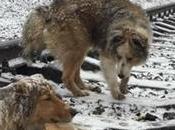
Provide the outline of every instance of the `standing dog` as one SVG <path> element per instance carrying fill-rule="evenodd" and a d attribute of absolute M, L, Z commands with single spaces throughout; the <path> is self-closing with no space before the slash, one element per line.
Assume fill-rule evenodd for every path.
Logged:
<path fill-rule="evenodd" d="M 111 90 L 112 96 L 116 99 L 123 99 L 125 94 L 127 93 L 127 85 L 130 75 L 131 68 L 145 62 L 148 56 L 149 44 L 151 43 L 152 35 L 150 24 L 143 10 L 138 6 L 133 4 L 127 0 L 55 0 L 49 7 L 39 7 L 32 12 L 24 26 L 23 39 L 25 47 L 24 55 L 30 57 L 39 52 L 45 48 L 49 49 L 52 54 L 58 59 L 62 61 L 63 67 L 63 74 L 62 79 L 66 87 L 76 96 L 85 96 L 89 94 L 85 91 L 82 91 L 85 87 L 80 77 L 80 68 L 84 58 L 89 49 L 93 48 L 97 49 L 100 55 L 101 63 L 105 78 Z M 118 81 L 117 76 L 122 79 L 120 84 Z"/>

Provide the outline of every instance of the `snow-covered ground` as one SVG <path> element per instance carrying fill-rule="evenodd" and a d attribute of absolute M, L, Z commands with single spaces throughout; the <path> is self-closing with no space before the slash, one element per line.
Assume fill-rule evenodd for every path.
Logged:
<path fill-rule="evenodd" d="M 52 1 L 50 0 L 0 0 L 0 41 L 8 39 L 12 39 L 16 38 L 21 37 L 21 35 L 22 27 L 26 18 L 26 17 L 31 10 L 37 6 L 42 5 L 48 4 Z M 140 5 L 144 8 L 149 8 L 151 7 L 170 3 L 175 1 L 173 0 L 130 0 Z"/>
<path fill-rule="evenodd" d="M 140 5 L 144 8 L 144 9 L 153 7 L 158 6 L 164 5 L 167 4 L 174 2 L 175 2 L 174 0 L 129 0 Z"/>
<path fill-rule="evenodd" d="M 49 0 L 14 0 L 0 0 L 0 40 L 11 39 L 17 38 L 22 36 L 21 35 L 22 27 L 26 18 L 26 17 L 31 10 L 37 6 L 47 4 L 49 3 Z"/>
<path fill-rule="evenodd" d="M 119 101 L 113 100 L 110 94 L 109 89 L 106 85 L 100 72 L 96 73 L 82 71 L 82 77 L 85 79 L 96 80 L 101 82 L 87 82 L 87 84 L 91 84 L 94 86 L 99 87 L 103 90 L 98 93 L 94 92 L 90 93 L 90 97 L 85 97 L 77 98 L 71 97 L 69 92 L 64 89 L 64 86 L 60 85 L 58 92 L 62 94 L 68 102 L 80 112 L 74 119 L 73 122 L 84 130 L 115 130 L 116 126 L 118 128 L 132 130 L 141 130 L 151 126 L 155 128 L 161 125 L 170 125 L 175 124 L 175 121 L 173 120 L 170 122 L 164 122 L 164 124 L 158 124 L 162 121 L 170 117 L 165 114 L 166 113 L 170 114 L 174 120 L 175 119 L 175 110 L 173 105 L 171 104 L 175 102 L 175 70 L 175 52 L 174 54 L 175 46 L 175 42 L 174 35 L 172 35 L 168 37 L 163 37 L 161 42 L 158 41 L 151 45 L 150 57 L 148 61 L 145 65 L 138 67 L 134 68 L 132 72 L 132 76 L 130 82 L 129 81 L 130 92 L 127 96 L 127 99 L 123 101 Z M 49 0 L 0 0 L 0 41 L 10 39 L 21 37 L 22 26 L 25 20 L 28 13 L 35 7 L 39 5 L 47 4 L 51 1 Z M 144 8 L 149 8 L 151 7 L 170 3 L 175 1 L 173 0 L 131 0 L 134 2 L 140 4 Z M 146 122 L 152 120 L 153 117 L 155 121 L 159 121 L 159 123 L 156 122 L 152 124 Z M 161 27 L 154 24 L 162 23 L 158 21 L 152 25 L 158 28 Z M 99 64 L 99 62 L 90 60 L 95 64 Z M 151 118 L 149 115 L 146 114 L 151 114 Z"/>

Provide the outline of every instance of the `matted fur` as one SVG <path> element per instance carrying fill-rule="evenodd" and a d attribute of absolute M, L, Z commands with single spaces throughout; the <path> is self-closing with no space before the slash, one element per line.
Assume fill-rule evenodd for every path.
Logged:
<path fill-rule="evenodd" d="M 32 12 L 29 17 L 24 26 L 23 41 L 25 47 L 24 56 L 30 57 L 39 52 L 44 48 L 49 49 L 56 59 L 61 60 L 63 65 L 63 74 L 62 79 L 66 87 L 76 96 L 85 96 L 89 94 L 85 91 L 81 91 L 87 87 L 85 87 L 80 77 L 80 68 L 83 61 L 84 57 L 90 48 L 97 49 L 100 54 L 102 69 L 108 85 L 111 89 L 112 96 L 116 99 L 123 99 L 125 94 L 127 93 L 127 83 L 129 80 L 131 68 L 145 62 L 148 56 L 149 45 L 152 39 L 152 33 L 150 23 L 144 11 L 138 6 L 132 3 L 128 0 L 55 0 L 52 4 L 46 7 L 39 7 Z M 117 79 L 118 75 L 122 80 L 121 85 Z"/>
<path fill-rule="evenodd" d="M 13 83 L 4 88 L 0 89 L 0 130 L 44 130 L 44 124 L 47 123 L 56 122 L 49 119 L 53 116 L 54 117 L 58 117 L 60 122 L 67 122 L 71 121 L 71 116 L 69 108 L 65 106 L 64 102 L 59 99 L 56 99 L 56 94 L 53 89 L 51 83 L 46 80 L 40 75 L 35 75 L 33 76 L 24 78 L 19 81 L 15 83 Z M 46 99 L 48 103 L 53 101 L 54 99 L 55 104 L 58 104 L 52 107 L 54 108 L 49 108 L 49 104 L 45 104 L 44 108 L 37 108 L 40 102 L 46 100 L 43 98 L 52 98 L 50 99 Z M 52 109 L 56 112 L 52 114 L 50 110 L 50 116 L 49 114 L 49 110 Z M 45 113 L 48 114 L 44 117 L 42 117 L 41 113 Z"/>

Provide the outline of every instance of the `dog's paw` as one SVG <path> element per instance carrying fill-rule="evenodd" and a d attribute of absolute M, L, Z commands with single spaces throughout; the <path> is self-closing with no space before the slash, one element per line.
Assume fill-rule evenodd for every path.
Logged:
<path fill-rule="evenodd" d="M 125 95 L 121 93 L 120 94 L 114 95 L 113 96 L 114 99 L 121 100 L 125 99 Z"/>
<path fill-rule="evenodd" d="M 118 92 L 114 91 L 111 91 L 111 93 L 114 99 L 121 100 L 125 99 L 125 95 L 120 92 L 116 91 Z"/>
<path fill-rule="evenodd" d="M 122 86 L 120 89 L 121 93 L 126 94 L 130 93 L 128 92 L 130 91 L 126 88 L 122 88 Z"/>
<path fill-rule="evenodd" d="M 88 95 L 90 94 L 86 91 L 82 91 L 80 90 L 73 93 L 73 95 L 77 97 L 89 96 Z"/>
<path fill-rule="evenodd" d="M 84 97 L 85 96 L 89 96 L 89 95 L 88 91 L 84 90 L 82 92 Z"/>
<path fill-rule="evenodd" d="M 84 85 L 82 85 L 78 87 L 82 90 L 89 90 L 88 87 L 89 86 L 87 86 L 83 84 Z"/>

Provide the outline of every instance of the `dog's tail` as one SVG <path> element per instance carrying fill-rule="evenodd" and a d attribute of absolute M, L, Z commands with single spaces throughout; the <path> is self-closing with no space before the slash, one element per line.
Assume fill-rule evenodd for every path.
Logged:
<path fill-rule="evenodd" d="M 33 60 L 37 58 L 40 54 L 46 47 L 45 43 L 44 45 L 43 35 L 43 31 L 45 27 L 46 18 L 48 17 L 48 7 L 47 7 L 43 6 L 45 7 L 40 7 L 32 11 L 28 17 L 27 21 L 25 23 L 23 28 L 23 32 L 22 43 L 24 48 L 23 57 L 29 59 L 33 59 Z"/>

